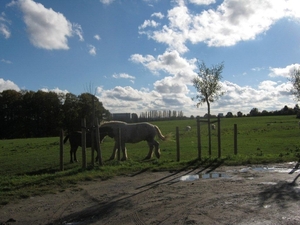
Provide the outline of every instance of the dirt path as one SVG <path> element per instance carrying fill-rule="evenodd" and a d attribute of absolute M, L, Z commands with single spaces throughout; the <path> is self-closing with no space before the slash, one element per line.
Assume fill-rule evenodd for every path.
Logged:
<path fill-rule="evenodd" d="M 117 177 L 111 180 L 86 182 L 79 184 L 77 188 L 68 190 L 57 194 L 33 197 L 16 204 L 10 204 L 0 208 L 0 224 L 28 225 L 35 224 L 64 224 L 68 225 L 93 224 L 134 224 L 138 225 L 153 224 L 245 224 L 300 224 L 300 187 L 298 186 L 300 173 L 299 169 L 293 169 L 295 164 L 278 164 L 268 169 L 261 167 L 232 167 L 202 168 L 177 173 L 165 172 L 143 172 L 124 177 Z M 200 176 L 197 180 L 180 181 L 187 175 Z"/>

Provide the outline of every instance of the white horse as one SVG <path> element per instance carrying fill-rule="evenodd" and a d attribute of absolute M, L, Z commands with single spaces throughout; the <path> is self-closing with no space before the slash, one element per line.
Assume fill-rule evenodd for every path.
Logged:
<path fill-rule="evenodd" d="M 186 126 L 186 131 L 191 131 L 191 126 Z"/>
<path fill-rule="evenodd" d="M 144 159 L 150 159 L 153 154 L 153 149 L 155 146 L 155 154 L 157 158 L 160 158 L 161 152 L 160 154 L 159 143 L 155 139 L 156 133 L 161 140 L 166 140 L 166 138 L 161 132 L 159 128 L 155 125 L 146 122 L 142 123 L 138 123 L 128 124 L 124 122 L 118 121 L 114 121 L 110 122 L 106 122 L 99 127 L 111 127 L 113 132 L 108 133 L 108 137 L 114 138 L 115 142 L 112 155 L 111 154 L 110 160 L 115 159 L 116 152 L 119 147 L 118 145 L 119 141 L 119 128 L 121 133 L 120 142 L 121 147 L 123 155 L 122 160 L 127 160 L 128 156 L 127 155 L 127 151 L 124 143 L 137 143 L 141 141 L 147 141 L 149 148 L 148 154 Z"/>
<path fill-rule="evenodd" d="M 215 124 L 211 124 L 212 131 L 213 130 L 217 129 L 216 128 Z"/>

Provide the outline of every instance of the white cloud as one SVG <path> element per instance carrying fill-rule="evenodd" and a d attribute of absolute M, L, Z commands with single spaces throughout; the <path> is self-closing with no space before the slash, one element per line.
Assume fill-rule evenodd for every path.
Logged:
<path fill-rule="evenodd" d="M 210 46 L 232 46 L 239 42 L 254 39 L 260 34 L 265 32 L 277 21 L 283 18 L 289 18 L 299 21 L 300 15 L 300 8 L 295 6 L 300 4 L 294 0 L 279 0 L 275 1 L 271 0 L 255 0 L 251 1 L 245 0 L 226 0 L 215 9 L 205 10 L 197 14 L 190 11 L 183 0 L 177 0 L 177 5 L 168 11 L 168 24 L 163 25 L 161 29 L 154 30 L 155 27 L 147 27 L 150 29 L 142 33 L 160 43 L 164 43 L 168 45 L 170 50 L 174 49 L 181 53 L 185 53 L 189 50 L 186 45 L 186 41 L 195 44 L 202 42 Z M 192 0 L 193 3 L 209 3 L 210 1 Z"/>
<path fill-rule="evenodd" d="M 156 91 L 160 93 L 173 94 L 186 94 L 189 92 L 187 87 L 186 84 L 186 83 L 180 81 L 180 79 L 176 79 L 176 77 L 166 77 L 161 80 L 159 80 L 154 83 L 154 87 Z"/>
<path fill-rule="evenodd" d="M 130 60 L 136 63 L 140 63 L 142 64 L 154 73 L 156 74 L 160 71 L 163 71 L 173 75 L 178 75 L 187 77 L 189 81 L 187 82 L 190 82 L 195 74 L 194 69 L 196 68 L 195 65 L 196 59 L 193 59 L 189 60 L 182 57 L 180 55 L 177 51 L 166 51 L 163 55 L 159 55 L 155 58 L 154 56 L 150 55 L 143 56 L 138 54 L 135 54 L 130 57 Z"/>
<path fill-rule="evenodd" d="M 79 36 L 80 40 L 83 40 L 82 31 L 81 26 L 77 24 L 72 24 L 67 20 L 63 14 L 56 12 L 52 9 L 47 9 L 41 4 L 35 2 L 31 0 L 19 0 L 19 5 L 21 9 L 24 14 L 24 21 L 26 25 L 30 40 L 33 45 L 39 48 L 42 48 L 50 50 L 59 49 L 69 49 L 68 42 L 67 38 L 75 34 Z"/>
<path fill-rule="evenodd" d="M 160 12 L 156 12 L 158 13 L 154 13 L 150 16 L 152 17 L 156 17 L 160 19 L 163 19 L 164 17 L 164 15 Z"/>
<path fill-rule="evenodd" d="M 94 34 L 94 38 L 99 41 L 100 39 L 101 41 L 100 35 L 96 34 L 95 36 Z"/>
<path fill-rule="evenodd" d="M 3 35 L 5 39 L 7 39 L 11 36 L 11 32 L 7 25 L 7 24 L 11 24 L 11 23 L 7 18 L 6 20 L 6 16 L 4 12 L 2 12 L 0 16 L 0 34 L 2 34 Z"/>
<path fill-rule="evenodd" d="M 1 78 L 0 79 L 0 92 L 5 91 L 3 90 L 8 90 L 12 89 L 13 90 L 20 91 L 20 88 L 13 82 L 9 80 L 5 80 Z"/>
<path fill-rule="evenodd" d="M 269 68 L 271 72 L 270 74 L 269 72 L 269 76 L 272 77 L 288 77 L 286 78 L 290 77 L 290 74 L 296 69 L 300 69 L 300 64 L 293 64 L 289 65 L 284 68 Z"/>
<path fill-rule="evenodd" d="M 82 28 L 81 25 L 75 23 L 74 22 L 72 26 L 73 30 L 73 33 L 77 35 L 78 36 L 80 41 L 84 41 Z"/>
<path fill-rule="evenodd" d="M 128 110 L 128 112 L 134 112 L 138 113 L 153 110 L 182 110 L 186 105 L 190 108 L 193 103 L 190 98 L 181 93 L 175 94 L 161 94 L 156 91 L 150 91 L 146 89 L 137 90 L 129 86 L 123 87 L 118 86 L 110 90 L 104 90 L 102 86 L 98 88 L 98 96 L 101 100 L 107 109 L 113 112 L 124 112 L 124 109 Z"/>
<path fill-rule="evenodd" d="M 112 4 L 111 3 L 115 0 L 100 0 L 100 2 L 106 5 Z"/>
<path fill-rule="evenodd" d="M 69 93 L 70 92 L 66 90 L 62 90 L 57 87 L 53 89 L 43 88 L 42 87 L 41 91 L 46 92 L 54 92 L 58 94 L 62 93 L 65 94 Z"/>
<path fill-rule="evenodd" d="M 116 79 L 129 79 L 131 83 L 134 83 L 134 81 L 136 78 L 135 77 L 125 73 L 121 73 L 119 74 L 113 74 L 112 77 Z"/>
<path fill-rule="evenodd" d="M 217 1 L 213 0 L 190 0 L 188 1 L 194 4 L 201 5 L 208 5 L 213 4 Z"/>
<path fill-rule="evenodd" d="M 190 98 L 196 96 L 195 90 L 191 85 L 191 80 L 196 74 L 197 69 L 195 65 L 196 59 L 187 59 L 181 56 L 188 51 L 187 43 L 197 44 L 201 42 L 211 46 L 231 46 L 243 41 L 255 39 L 258 35 L 262 34 L 268 30 L 272 25 L 282 18 L 299 19 L 300 15 L 299 7 L 295 7 L 295 0 L 280 0 L 276 1 L 268 0 L 256 0 L 252 1 L 244 0 L 226 0 L 214 9 L 205 10 L 198 13 L 194 11 L 190 11 L 187 6 L 188 2 L 194 4 L 213 4 L 217 1 L 193 0 L 188 1 L 180 0 L 176 0 L 176 5 L 168 11 L 167 16 L 168 22 L 159 26 L 151 26 L 150 20 L 145 20 L 143 24 L 139 27 L 140 33 L 145 34 L 150 38 L 159 43 L 166 44 L 168 47 L 164 53 L 159 56 L 135 54 L 131 55 L 130 60 L 135 63 L 140 63 L 154 74 L 167 76 L 153 83 L 154 91 L 145 90 L 145 98 L 152 103 L 148 108 L 170 106 L 177 104 L 188 114 L 198 115 L 200 113 L 206 114 L 206 106 L 196 109 L 196 102 L 191 103 Z M 227 81 L 222 82 L 223 87 L 226 92 L 218 101 L 212 104 L 213 113 L 232 111 L 233 109 L 247 113 L 254 107 L 261 109 L 272 110 L 276 110 L 281 108 L 285 105 L 291 105 L 295 104 L 290 91 L 291 86 L 290 82 L 282 83 L 269 80 L 260 83 L 256 88 L 247 86 L 243 87 Z M 283 72 L 277 69 L 269 68 L 272 72 L 269 76 L 274 76 Z M 260 68 L 256 67 L 251 70 L 262 73 L 266 68 Z M 159 14 L 152 14 L 151 17 L 157 16 Z"/>
<path fill-rule="evenodd" d="M 196 101 L 192 101 L 191 98 L 196 96 L 196 90 L 191 86 L 181 81 L 175 77 L 168 76 L 154 83 L 154 90 L 150 90 L 145 88 L 138 90 L 130 86 L 122 87 L 118 86 L 110 90 L 106 90 L 102 87 L 98 87 L 98 96 L 110 112 L 124 112 L 124 108 L 129 112 L 139 113 L 152 110 L 172 110 L 183 111 L 186 116 L 193 115 L 204 115 L 207 111 L 206 103 L 198 108 L 196 106 Z M 235 115 L 239 110 L 245 114 L 249 113 L 252 108 L 257 108 L 261 111 L 264 110 L 271 111 L 280 109 L 286 105 L 293 107 L 295 104 L 293 97 L 289 91 L 292 86 L 289 82 L 284 83 L 276 82 L 270 80 L 266 80 L 259 83 L 257 89 L 249 86 L 240 86 L 234 83 L 227 81 L 220 82 L 225 93 L 218 101 L 211 104 L 212 114 L 224 113 L 231 112 Z M 115 78 L 120 78 L 120 75 L 115 75 Z"/>
<path fill-rule="evenodd" d="M 12 62 L 8 60 L 2 59 L 1 58 L 1 62 L 8 64 L 12 64 Z"/>
<path fill-rule="evenodd" d="M 115 74 L 111 75 L 114 77 L 112 78 L 120 79 L 118 78 L 129 79 L 135 79 L 135 77 L 125 73 L 121 73 L 119 74 Z"/>
<path fill-rule="evenodd" d="M 230 111 L 236 114 L 237 111 L 241 111 L 245 114 L 249 113 L 252 108 L 258 108 L 260 111 L 265 110 L 270 111 L 277 110 L 281 108 L 285 105 L 289 105 L 292 107 L 295 103 L 291 94 L 289 90 L 291 89 L 291 85 L 289 82 L 285 83 L 279 83 L 267 80 L 260 83 L 257 89 L 247 86 L 242 87 L 236 84 L 226 81 L 222 82 L 223 89 L 227 92 L 216 102 L 212 104 L 212 110 L 215 112 L 221 112 L 225 113 Z"/>
<path fill-rule="evenodd" d="M 137 28 L 141 29 L 145 29 L 147 27 L 155 27 L 159 26 L 159 23 L 157 23 L 153 20 L 145 20 L 143 24 Z"/>
<path fill-rule="evenodd" d="M 92 45 L 88 45 L 89 50 L 89 54 L 95 56 L 97 54 L 96 49 L 96 47 Z"/>

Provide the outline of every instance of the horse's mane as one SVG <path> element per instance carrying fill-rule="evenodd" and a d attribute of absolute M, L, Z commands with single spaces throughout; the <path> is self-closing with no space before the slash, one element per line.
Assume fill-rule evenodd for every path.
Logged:
<path fill-rule="evenodd" d="M 128 124 L 126 122 L 120 121 L 104 121 L 100 123 L 100 126 L 108 123 L 111 124 L 111 123 L 122 124 Z"/>

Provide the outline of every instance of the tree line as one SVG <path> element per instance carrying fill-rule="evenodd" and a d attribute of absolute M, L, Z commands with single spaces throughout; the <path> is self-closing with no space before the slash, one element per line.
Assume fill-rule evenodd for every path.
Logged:
<path fill-rule="evenodd" d="M 178 111 L 174 110 L 173 111 L 169 110 L 150 110 L 152 111 L 141 112 L 139 117 L 140 121 L 150 119 L 148 120 L 155 119 L 170 119 L 170 118 L 174 119 L 179 118 L 183 118 L 184 116 L 183 112 L 182 111 Z"/>
<path fill-rule="evenodd" d="M 81 129 L 81 118 L 86 118 L 87 126 L 92 125 L 94 111 L 95 116 L 100 122 L 103 118 L 110 119 L 110 112 L 104 108 L 103 104 L 95 97 L 89 93 L 84 93 L 77 96 L 71 93 L 65 94 L 61 93 L 38 91 L 24 91 L 6 90 L 0 93 L 0 125 L 1 123 L 0 135 L 0 139 L 19 138 L 57 136 L 62 128 L 69 131 Z"/>

